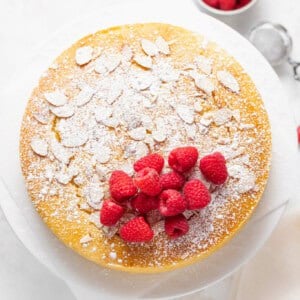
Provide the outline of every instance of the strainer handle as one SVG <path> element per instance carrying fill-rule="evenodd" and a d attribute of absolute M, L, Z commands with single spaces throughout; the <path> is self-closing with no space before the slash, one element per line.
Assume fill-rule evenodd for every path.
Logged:
<path fill-rule="evenodd" d="M 293 60 L 293 59 L 289 57 L 288 59 L 288 63 L 292 66 L 293 70 L 293 75 L 295 80 L 300 81 L 300 62 L 297 62 Z"/>

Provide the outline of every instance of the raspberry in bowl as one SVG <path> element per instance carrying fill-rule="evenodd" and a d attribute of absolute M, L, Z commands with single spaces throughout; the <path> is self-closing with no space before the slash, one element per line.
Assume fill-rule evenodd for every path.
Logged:
<path fill-rule="evenodd" d="M 215 14 L 222 15 L 235 15 L 244 12 L 254 5 L 257 1 L 258 0 L 198 0 L 199 4 L 208 11 Z"/>

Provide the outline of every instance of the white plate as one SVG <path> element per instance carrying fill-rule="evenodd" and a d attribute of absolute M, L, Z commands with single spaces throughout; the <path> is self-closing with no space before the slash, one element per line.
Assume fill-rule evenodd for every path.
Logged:
<path fill-rule="evenodd" d="M 2 196 L 0 202 L 10 224 L 25 246 L 43 263 L 67 283 L 79 299 L 99 299 L 99 295 L 105 299 L 123 298 L 124 299 L 173 297 L 193 292 L 201 289 L 229 274 L 252 256 L 259 249 L 270 234 L 281 216 L 283 205 L 289 196 L 288 191 L 292 190 L 291 180 L 293 164 L 296 153 L 296 140 L 290 111 L 277 76 L 259 52 L 237 33 L 222 23 L 206 15 L 199 13 L 192 1 L 172 0 L 138 0 L 104 8 L 98 12 L 66 27 L 45 42 L 38 52 L 34 54 L 24 70 L 18 74 L 3 93 L 0 113 L 1 131 L 1 166 Z M 163 22 L 181 26 L 200 33 L 216 42 L 237 58 L 255 82 L 263 98 L 270 117 L 273 133 L 273 159 L 270 179 L 262 201 L 251 220 L 237 236 L 221 249 L 207 259 L 192 266 L 169 273 L 153 275 L 142 275 L 128 274 L 104 269 L 82 258 L 59 242 L 42 221 L 36 212 L 27 196 L 19 164 L 18 152 L 19 128 L 28 97 L 42 72 L 60 52 L 84 35 L 113 25 L 138 22 Z"/>

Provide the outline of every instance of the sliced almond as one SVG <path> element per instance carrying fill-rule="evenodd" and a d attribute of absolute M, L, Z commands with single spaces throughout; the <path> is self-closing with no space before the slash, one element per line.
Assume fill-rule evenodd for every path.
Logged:
<path fill-rule="evenodd" d="M 122 61 L 124 61 L 128 62 L 132 59 L 133 55 L 133 52 L 130 46 L 126 45 L 125 45 L 122 50 Z"/>
<path fill-rule="evenodd" d="M 200 75 L 195 78 L 195 83 L 196 87 L 197 87 L 201 90 L 205 92 L 206 94 L 211 95 L 212 93 L 215 89 L 215 87 L 211 79 L 206 76 L 202 76 Z"/>
<path fill-rule="evenodd" d="M 76 50 L 75 59 L 77 64 L 81 66 L 86 64 L 90 62 L 93 56 L 93 48 L 89 46 L 83 46 L 85 47 L 81 47 Z"/>
<path fill-rule="evenodd" d="M 131 78 L 131 83 L 132 87 L 138 91 L 146 90 L 147 89 L 152 85 L 153 81 L 153 77 L 147 72 L 141 74 L 139 74 Z"/>
<path fill-rule="evenodd" d="M 106 146 L 102 146 L 100 150 L 101 150 L 96 156 L 97 161 L 103 164 L 107 163 L 110 159 L 111 155 L 111 150 L 110 148 Z"/>
<path fill-rule="evenodd" d="M 192 124 L 194 121 L 194 115 L 193 111 L 190 106 L 184 105 L 179 105 L 176 107 L 176 111 L 179 117 L 185 122 L 189 124 Z"/>
<path fill-rule="evenodd" d="M 166 137 L 167 137 L 165 132 L 162 130 L 157 130 L 153 132 L 152 135 L 153 139 L 158 142 L 162 142 L 165 141 Z"/>
<path fill-rule="evenodd" d="M 194 111 L 200 113 L 198 112 L 202 112 L 203 108 L 199 102 L 195 102 L 194 105 Z"/>
<path fill-rule="evenodd" d="M 151 57 L 143 55 L 137 55 L 134 57 L 134 61 L 139 65 L 147 69 L 151 69 L 152 67 L 152 61 Z"/>
<path fill-rule="evenodd" d="M 204 73 L 208 75 L 211 74 L 212 70 L 212 61 L 204 56 L 200 55 L 195 58 L 195 63 L 198 68 Z"/>
<path fill-rule="evenodd" d="M 239 128 L 242 130 L 247 130 L 255 128 L 255 125 L 253 124 L 240 124 Z"/>
<path fill-rule="evenodd" d="M 50 147 L 51 151 L 57 160 L 58 160 L 65 164 L 68 164 L 72 155 L 72 154 L 69 150 L 62 146 L 59 142 L 54 139 L 53 139 L 50 144 Z"/>
<path fill-rule="evenodd" d="M 255 176 L 249 169 L 241 165 L 229 165 L 228 170 L 229 176 L 240 180 L 238 182 L 236 185 L 236 189 L 237 189 L 239 193 L 245 193 L 255 188 L 256 177 Z"/>
<path fill-rule="evenodd" d="M 91 87 L 87 85 L 85 85 L 81 87 L 81 90 L 74 99 L 74 101 L 75 105 L 79 106 L 79 107 L 84 105 L 88 103 L 92 98 L 95 93 L 95 90 Z"/>
<path fill-rule="evenodd" d="M 114 117 L 110 117 L 110 118 L 105 119 L 101 122 L 106 126 L 111 128 L 115 128 L 119 125 L 119 121 L 118 119 Z"/>
<path fill-rule="evenodd" d="M 95 72 L 99 73 L 100 74 L 105 74 L 107 71 L 107 69 L 104 63 L 105 58 L 103 57 L 105 56 L 100 56 L 95 62 L 94 68 Z"/>
<path fill-rule="evenodd" d="M 56 91 L 46 93 L 44 94 L 45 98 L 51 105 L 56 106 L 62 106 L 66 104 L 67 102 L 67 98 L 63 92 L 59 90 L 54 90 Z"/>
<path fill-rule="evenodd" d="M 91 213 L 89 217 L 89 221 L 93 224 L 98 228 L 100 229 L 103 225 L 100 223 L 99 212 L 95 212 Z"/>
<path fill-rule="evenodd" d="M 218 110 L 214 112 L 213 113 L 213 119 L 215 123 L 215 124 L 219 126 L 224 124 L 231 120 L 232 116 L 232 110 L 231 110 L 227 108 L 223 108 Z"/>
<path fill-rule="evenodd" d="M 60 106 L 54 107 L 56 106 L 50 107 L 51 112 L 56 116 L 62 118 L 67 118 L 73 116 L 75 112 L 74 106 L 72 104 L 68 103 L 62 106 Z"/>
<path fill-rule="evenodd" d="M 100 181 L 102 182 L 106 180 L 107 175 L 108 171 L 108 168 L 100 164 L 97 164 L 96 167 L 96 171 Z"/>
<path fill-rule="evenodd" d="M 99 107 L 95 112 L 95 118 L 97 122 L 102 122 L 102 121 L 107 119 L 111 117 L 113 113 L 113 111 L 111 107 L 101 106 L 103 107 Z"/>
<path fill-rule="evenodd" d="M 120 54 L 109 54 L 104 61 L 104 64 L 109 73 L 113 71 L 120 65 L 121 61 L 122 58 Z"/>
<path fill-rule="evenodd" d="M 221 84 L 232 91 L 232 92 L 239 93 L 240 89 L 239 85 L 237 81 L 232 74 L 226 71 L 221 71 L 217 72 L 217 77 Z"/>
<path fill-rule="evenodd" d="M 154 56 L 158 54 L 158 47 L 152 42 L 146 39 L 142 39 L 141 41 L 141 45 L 144 52 L 149 56 Z"/>
<path fill-rule="evenodd" d="M 69 170 L 67 169 L 62 169 L 62 170 L 55 174 L 55 177 L 58 182 L 64 185 L 68 184 L 72 179 L 74 176 L 73 172 L 69 172 Z"/>
<path fill-rule="evenodd" d="M 31 147 L 34 152 L 39 155 L 45 157 L 43 156 L 47 156 L 48 152 L 48 145 L 46 141 L 38 138 L 34 138 L 31 142 Z"/>
<path fill-rule="evenodd" d="M 78 147 L 84 145 L 88 140 L 88 136 L 87 132 L 83 131 L 79 132 L 78 130 L 78 132 L 71 134 L 68 136 L 62 139 L 61 143 L 66 147 L 72 148 L 73 147 Z"/>
<path fill-rule="evenodd" d="M 123 91 L 123 89 L 119 86 L 113 86 L 111 90 L 108 93 L 106 97 L 106 99 L 105 99 L 108 104 L 113 104 L 121 95 Z"/>
<path fill-rule="evenodd" d="M 96 183 L 92 183 L 84 188 L 83 192 L 88 204 L 95 209 L 99 209 L 101 208 L 102 200 L 104 196 L 104 193 L 102 188 Z"/>
<path fill-rule="evenodd" d="M 165 40 L 165 39 L 160 36 L 156 39 L 155 43 L 159 51 L 160 52 L 166 55 L 169 55 L 170 54 L 170 50 L 169 45 Z"/>
<path fill-rule="evenodd" d="M 140 141 L 145 139 L 146 135 L 146 129 L 143 127 L 140 127 L 133 129 L 129 131 L 129 135 L 133 140 Z"/>
<path fill-rule="evenodd" d="M 39 123 L 44 124 L 48 124 L 50 120 L 50 115 L 49 106 L 47 102 L 38 100 L 38 103 L 37 110 L 33 112 L 33 116 Z"/>
<path fill-rule="evenodd" d="M 84 236 L 80 239 L 80 243 L 82 244 L 86 244 L 92 241 L 94 239 L 88 234 Z"/>
<path fill-rule="evenodd" d="M 204 116 L 204 117 L 201 118 L 199 122 L 200 124 L 206 127 L 208 127 L 212 122 L 213 121 L 212 118 L 209 118 Z"/>

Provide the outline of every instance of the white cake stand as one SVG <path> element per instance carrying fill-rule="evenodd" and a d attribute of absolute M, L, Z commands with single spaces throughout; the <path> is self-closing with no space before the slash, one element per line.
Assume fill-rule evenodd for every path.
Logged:
<path fill-rule="evenodd" d="M 0 122 L 2 130 L 0 190 L 0 204 L 11 226 L 24 245 L 44 264 L 67 283 L 78 299 L 102 299 L 168 298 L 191 293 L 205 288 L 230 274 L 253 256 L 268 238 L 281 216 L 292 189 L 290 177 L 296 151 L 296 141 L 292 116 L 278 78 L 270 66 L 254 47 L 237 33 L 222 23 L 198 11 L 192 1 L 172 0 L 140 0 L 107 7 L 66 27 L 47 40 L 32 57 L 25 69 L 20 71 L 3 93 Z M 63 245 L 48 229 L 37 214 L 26 194 L 26 190 L 20 168 L 18 154 L 19 129 L 23 112 L 29 95 L 41 74 L 59 53 L 79 38 L 89 33 L 114 25 L 138 22 L 163 22 L 181 26 L 200 33 L 216 42 L 237 58 L 253 79 L 263 98 L 270 117 L 273 139 L 273 153 L 271 175 L 261 203 L 252 218 L 239 234 L 221 249 L 205 260 L 186 268 L 163 274 L 146 275 L 128 274 L 104 269 L 84 259 Z"/>

